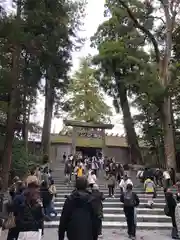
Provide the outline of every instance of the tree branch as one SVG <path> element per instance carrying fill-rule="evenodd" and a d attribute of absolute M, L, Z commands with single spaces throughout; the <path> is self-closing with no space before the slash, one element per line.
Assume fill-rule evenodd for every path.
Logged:
<path fill-rule="evenodd" d="M 151 41 L 153 45 L 155 52 L 157 64 L 158 63 L 160 62 L 160 52 L 158 46 L 158 44 L 155 38 L 151 32 L 139 23 L 139 22 L 136 18 L 133 13 L 127 5 L 124 0 L 118 0 L 121 5 L 125 8 L 129 16 L 134 23 L 136 27 L 140 30 L 145 34 L 146 34 Z"/>

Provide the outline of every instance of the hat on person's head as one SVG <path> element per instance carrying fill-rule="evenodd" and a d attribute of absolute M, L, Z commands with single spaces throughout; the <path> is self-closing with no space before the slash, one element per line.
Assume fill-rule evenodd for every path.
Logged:
<path fill-rule="evenodd" d="M 82 176 L 83 177 L 79 177 L 77 178 L 75 186 L 77 190 L 86 190 L 88 185 L 88 181 L 87 181 L 86 177 Z"/>

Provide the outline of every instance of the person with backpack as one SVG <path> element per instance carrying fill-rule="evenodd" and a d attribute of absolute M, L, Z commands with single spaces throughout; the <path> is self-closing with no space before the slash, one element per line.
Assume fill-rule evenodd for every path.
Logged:
<path fill-rule="evenodd" d="M 147 199 L 147 206 L 151 208 L 152 208 L 153 204 L 153 198 L 155 197 L 156 193 L 156 188 L 154 182 L 151 178 L 147 178 L 144 183 L 145 194 Z"/>
<path fill-rule="evenodd" d="M 59 224 L 58 235 L 58 240 L 64 240 L 64 236 L 66 231 L 68 240 L 97 240 L 98 238 L 98 233 L 99 227 L 98 223 L 99 219 L 98 218 L 98 214 L 95 209 L 94 210 L 93 203 L 95 198 L 93 197 L 92 193 L 87 190 L 88 184 L 87 180 L 84 176 L 82 177 L 77 178 L 76 182 L 76 186 L 75 190 L 71 193 L 71 195 L 66 198 L 61 215 Z"/>
<path fill-rule="evenodd" d="M 128 184 L 125 192 L 122 192 L 120 199 L 120 200 L 124 205 L 124 211 L 127 223 L 128 231 L 128 235 L 132 240 L 135 239 L 136 235 L 136 207 L 140 204 L 138 196 L 132 190 L 133 187 L 132 184 Z"/>

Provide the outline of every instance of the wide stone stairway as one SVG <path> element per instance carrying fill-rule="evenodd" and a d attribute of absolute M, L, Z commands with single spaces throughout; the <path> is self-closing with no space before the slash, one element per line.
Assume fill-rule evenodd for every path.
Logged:
<path fill-rule="evenodd" d="M 137 227 L 143 229 L 171 229 L 172 225 L 170 217 L 165 216 L 164 211 L 165 202 L 163 190 L 159 188 L 157 190 L 157 197 L 154 201 L 153 209 L 149 209 L 145 207 L 146 201 L 145 196 L 143 192 L 143 187 L 135 187 L 134 190 L 138 195 L 140 200 L 140 204 L 137 210 Z M 99 182 L 100 191 L 104 193 L 106 198 L 103 204 L 104 217 L 103 222 L 103 228 L 120 228 L 126 226 L 126 222 L 123 210 L 123 206 L 119 199 L 120 199 L 120 191 L 117 186 L 115 193 L 115 198 L 108 198 L 108 190 L 106 187 L 106 183 L 101 179 Z M 57 190 L 57 196 L 55 202 L 55 209 L 57 210 L 58 214 L 57 218 L 53 219 L 53 221 L 45 223 L 45 227 L 52 228 L 57 228 L 59 223 L 59 219 L 65 199 L 65 195 L 70 194 L 73 189 L 73 183 L 71 187 L 64 184 L 64 164 L 60 163 L 57 163 L 52 166 L 53 170 L 53 176 L 56 184 Z"/>

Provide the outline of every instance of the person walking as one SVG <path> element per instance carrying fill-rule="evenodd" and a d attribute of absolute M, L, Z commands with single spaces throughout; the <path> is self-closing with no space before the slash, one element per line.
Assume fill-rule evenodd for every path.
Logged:
<path fill-rule="evenodd" d="M 168 170 L 166 170 L 163 172 L 164 184 L 164 192 L 166 192 L 166 191 L 170 186 L 171 178 Z"/>
<path fill-rule="evenodd" d="M 40 197 L 39 194 L 39 189 L 38 184 L 36 188 L 28 188 L 24 195 L 25 197 L 24 202 L 17 207 L 14 211 L 15 211 L 16 221 L 16 229 L 17 227 L 19 233 L 18 238 L 18 240 L 25 240 L 23 239 L 30 240 L 37 240 L 41 239 L 42 229 L 44 217 L 43 212 L 42 206 L 38 203 Z"/>
<path fill-rule="evenodd" d="M 36 173 L 34 169 L 33 168 L 30 172 L 30 175 L 27 177 L 26 182 L 27 187 L 28 185 L 29 184 L 33 182 L 38 183 L 36 184 L 40 183 L 38 181 L 38 177 L 37 179 Z"/>
<path fill-rule="evenodd" d="M 177 204 L 175 210 L 175 218 L 177 229 L 178 234 L 180 231 L 180 199 L 178 196 L 177 198 Z"/>
<path fill-rule="evenodd" d="M 51 195 L 52 193 L 52 202 L 51 200 L 52 207 L 54 210 L 54 205 L 55 199 L 57 195 L 56 184 L 55 186 L 54 180 L 51 180 L 50 182 L 49 191 Z"/>
<path fill-rule="evenodd" d="M 96 184 L 97 178 L 95 173 L 94 170 L 89 170 L 87 179 L 89 187 L 92 189 L 94 184 Z"/>
<path fill-rule="evenodd" d="M 97 184 L 94 184 L 92 190 L 92 196 L 94 196 L 93 207 L 95 210 L 96 213 L 97 211 L 98 217 L 97 215 L 98 219 L 98 226 L 99 224 L 98 231 L 98 236 L 101 238 L 103 236 L 102 233 L 102 227 L 103 211 L 103 203 L 102 203 L 105 199 L 104 195 L 103 193 L 99 191 L 99 188 Z"/>
<path fill-rule="evenodd" d="M 165 193 L 165 197 L 167 210 L 165 212 L 166 215 L 170 217 L 171 217 L 172 225 L 172 231 L 171 233 L 172 239 L 179 239 L 178 230 L 176 222 L 175 211 L 177 204 L 176 205 L 176 200 L 174 198 L 173 194 L 169 188 L 168 188 Z"/>
<path fill-rule="evenodd" d="M 97 159 L 94 155 L 92 158 L 91 168 L 94 172 L 97 177 L 99 166 Z"/>
<path fill-rule="evenodd" d="M 64 172 L 65 176 L 65 180 L 67 184 L 71 183 L 72 177 L 73 166 L 71 160 L 67 160 L 67 162 L 65 162 L 65 167 Z"/>
<path fill-rule="evenodd" d="M 129 238 L 133 239 L 132 240 L 136 238 L 136 208 L 139 204 L 139 199 L 137 195 L 132 190 L 133 187 L 132 184 L 127 184 L 126 191 L 121 194 L 120 200 L 124 205 L 124 211 L 127 223 L 128 233 Z"/>
<path fill-rule="evenodd" d="M 44 210 L 45 213 L 48 218 L 51 219 L 51 214 L 55 214 L 53 215 L 57 216 L 57 212 L 55 210 L 53 206 L 53 194 L 51 194 L 50 190 L 49 192 L 49 187 L 47 183 L 48 182 L 42 182 L 40 191 L 41 195 L 42 202 Z"/>
<path fill-rule="evenodd" d="M 170 168 L 169 172 L 171 180 L 173 187 L 176 183 L 176 173 L 174 169 L 175 168 Z"/>
<path fill-rule="evenodd" d="M 98 238 L 98 215 L 94 208 L 93 207 L 93 202 L 94 198 L 91 193 L 87 190 L 88 184 L 87 180 L 84 176 L 82 177 L 77 178 L 76 183 L 76 187 L 72 194 L 66 198 L 61 215 L 59 224 L 58 233 L 58 240 L 64 240 L 65 231 L 67 236 L 68 240 L 97 240 Z"/>
<path fill-rule="evenodd" d="M 114 192 L 116 184 L 116 178 L 114 174 L 112 173 L 110 173 L 107 178 L 107 182 L 109 191 L 109 197 L 113 197 L 114 199 L 115 195 L 114 197 Z"/>
<path fill-rule="evenodd" d="M 145 194 L 147 201 L 147 206 L 151 208 L 152 208 L 153 204 L 153 198 L 155 197 L 156 193 L 156 188 L 154 183 L 152 179 L 151 178 L 147 178 L 144 183 Z"/>
<path fill-rule="evenodd" d="M 133 187 L 133 184 L 131 180 L 126 173 L 123 178 L 121 180 L 119 185 L 121 192 L 125 192 L 128 184 L 131 184 Z"/>

